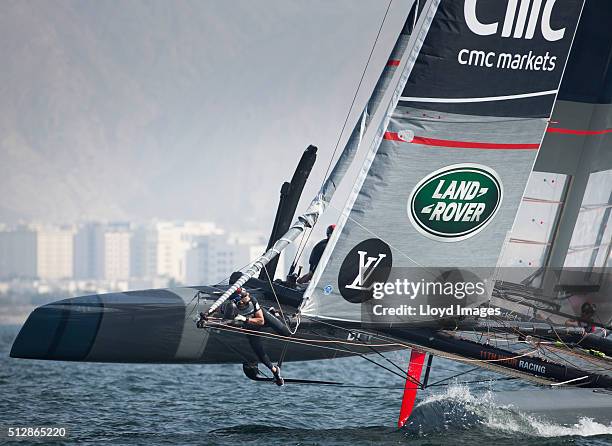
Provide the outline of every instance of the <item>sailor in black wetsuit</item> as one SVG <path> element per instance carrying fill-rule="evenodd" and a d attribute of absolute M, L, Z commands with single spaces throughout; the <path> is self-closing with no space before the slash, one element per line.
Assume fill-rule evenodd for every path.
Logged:
<path fill-rule="evenodd" d="M 313 247 L 309 260 L 309 272 L 303 276 L 298 279 L 297 282 L 302 284 L 310 281 L 319 262 L 330 238 L 336 226 L 337 225 L 333 224 L 329 225 L 326 232 L 327 238 L 320 241 Z"/>
<path fill-rule="evenodd" d="M 581 307 L 581 313 L 579 318 L 575 319 L 570 319 L 565 322 L 565 326 L 573 326 L 580 327 L 584 328 L 586 333 L 595 334 L 599 336 L 606 337 L 608 333 L 603 327 L 599 327 L 595 324 L 596 308 L 595 304 L 592 304 L 588 302 L 584 302 Z"/>
<path fill-rule="evenodd" d="M 228 301 L 223 311 L 225 319 L 233 319 L 234 323 L 242 325 L 245 329 L 259 331 L 265 326 L 269 326 L 279 334 L 286 336 L 290 335 L 289 329 L 277 318 L 268 311 L 262 308 L 255 297 L 250 295 L 246 290 L 238 289 L 234 299 Z M 284 385 L 284 381 L 280 374 L 280 367 L 277 365 L 273 365 L 269 357 L 263 348 L 263 344 L 260 336 L 253 334 L 248 334 L 247 337 L 250 345 L 260 362 L 270 369 L 274 376 L 275 383 L 280 386 Z"/>

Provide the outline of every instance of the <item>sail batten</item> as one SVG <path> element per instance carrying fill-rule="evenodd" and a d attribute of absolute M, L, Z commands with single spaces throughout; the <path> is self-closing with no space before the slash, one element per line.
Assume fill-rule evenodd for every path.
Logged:
<path fill-rule="evenodd" d="M 558 90 L 548 90 L 546 91 L 542 91 L 501 96 L 483 97 L 461 98 L 454 98 L 411 97 L 400 97 L 400 101 L 406 102 L 437 103 L 467 103 L 490 102 L 510 100 L 520 99 L 533 97 L 553 95 L 557 94 Z"/>

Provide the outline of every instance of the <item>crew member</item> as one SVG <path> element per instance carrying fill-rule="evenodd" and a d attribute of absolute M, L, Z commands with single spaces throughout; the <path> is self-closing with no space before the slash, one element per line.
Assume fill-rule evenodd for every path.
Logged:
<path fill-rule="evenodd" d="M 266 326 L 270 327 L 279 334 L 289 337 L 290 333 L 286 325 L 268 311 L 262 308 L 255 297 L 250 295 L 250 293 L 243 289 L 238 289 L 233 299 L 229 300 L 223 308 L 223 315 L 224 319 L 231 319 L 236 324 L 253 331 L 259 331 Z M 275 383 L 279 386 L 283 385 L 284 381 L 280 374 L 280 367 L 272 363 L 263 346 L 261 336 L 254 334 L 247 334 L 247 338 L 252 349 L 261 363 L 263 363 L 273 374 Z"/>
<path fill-rule="evenodd" d="M 565 326 L 574 326 L 583 327 L 586 333 L 589 333 L 597 336 L 604 337 L 604 338 L 608 336 L 608 331 L 603 327 L 595 325 L 596 309 L 595 305 L 588 302 L 584 302 L 581 307 L 581 314 L 579 320 L 570 320 L 566 321 Z"/>
<path fill-rule="evenodd" d="M 337 225 L 333 224 L 328 226 L 326 232 L 327 238 L 318 242 L 313 248 L 309 260 L 309 272 L 303 276 L 298 279 L 297 282 L 302 284 L 310 281 L 319 262 L 330 238 L 336 226 Z"/>
<path fill-rule="evenodd" d="M 588 302 L 584 302 L 581 307 L 581 313 L 579 319 L 574 320 L 570 319 L 565 322 L 565 326 L 574 326 L 583 327 L 587 333 L 594 333 L 598 331 L 596 326 L 594 324 L 594 319 L 596 311 L 594 305 Z"/>

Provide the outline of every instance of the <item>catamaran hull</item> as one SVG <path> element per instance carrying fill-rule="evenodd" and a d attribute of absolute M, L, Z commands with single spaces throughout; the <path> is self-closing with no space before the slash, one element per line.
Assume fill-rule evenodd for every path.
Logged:
<path fill-rule="evenodd" d="M 67 299 L 41 306 L 32 312 L 13 343 L 10 357 L 17 358 L 94 362 L 150 363 L 238 363 L 257 362 L 245 334 L 216 328 L 198 329 L 193 319 L 201 311 L 205 311 L 218 296 L 213 293 L 218 290 L 206 287 L 138 291 L 87 296 Z M 277 360 L 282 355 L 285 361 L 328 359 L 360 353 L 371 352 L 365 347 L 356 346 L 344 347 L 333 342 L 316 344 L 289 343 L 283 338 L 273 339 L 263 338 L 265 348 L 272 360 Z M 343 340 L 347 338 L 346 330 L 320 325 L 309 324 L 308 328 L 300 329 L 293 339 Z M 262 306 L 273 305 L 261 294 L 258 298 Z M 296 311 L 293 307 L 283 306 L 286 312 Z M 199 300 L 193 296 L 201 292 Z"/>

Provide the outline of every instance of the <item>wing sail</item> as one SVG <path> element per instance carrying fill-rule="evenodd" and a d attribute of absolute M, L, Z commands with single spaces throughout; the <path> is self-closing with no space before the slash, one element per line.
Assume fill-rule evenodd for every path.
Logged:
<path fill-rule="evenodd" d="M 487 289 L 467 305 L 476 306 L 489 300 L 491 282 L 506 235 L 512 226 L 539 148 L 545 133 L 583 5 L 583 0 L 536 2 L 529 15 L 511 8 L 516 3 L 493 0 L 444 0 L 427 5 L 422 14 L 433 13 L 431 26 L 417 31 L 423 40 L 421 48 L 412 48 L 415 63 L 407 78 L 398 101 L 380 127 L 381 138 L 374 143 L 308 290 L 302 313 L 310 317 L 360 322 L 405 323 L 430 323 L 439 320 L 439 315 L 421 314 L 382 319 L 372 316 L 375 283 L 396 283 L 407 278 L 412 282 L 439 280 L 459 270 L 459 276 L 472 275 L 487 283 Z M 409 298 L 396 291 L 391 293 L 395 302 L 408 304 L 417 310 L 432 301 Z"/>

